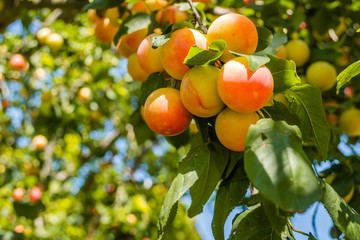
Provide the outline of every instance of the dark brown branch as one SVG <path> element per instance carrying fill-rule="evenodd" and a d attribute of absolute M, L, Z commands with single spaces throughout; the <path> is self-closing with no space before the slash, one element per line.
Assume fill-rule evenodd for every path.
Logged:
<path fill-rule="evenodd" d="M 199 14 L 196 9 L 192 1 L 193 0 L 187 0 L 187 2 L 188 2 L 193 13 L 197 22 L 198 23 L 201 30 L 204 34 L 207 34 L 207 30 L 204 25 Z"/>

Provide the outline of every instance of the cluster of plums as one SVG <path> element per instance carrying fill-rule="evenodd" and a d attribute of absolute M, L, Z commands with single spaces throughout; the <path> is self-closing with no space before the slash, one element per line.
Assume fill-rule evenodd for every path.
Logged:
<path fill-rule="evenodd" d="M 159 88 L 149 95 L 144 105 L 143 114 L 145 121 L 152 130 L 160 135 L 171 136 L 177 135 L 186 130 L 190 123 L 193 115 L 204 118 L 216 116 L 215 131 L 221 143 L 228 148 L 234 151 L 243 151 L 247 132 L 250 125 L 256 123 L 259 118 L 256 111 L 265 106 L 272 96 L 273 90 L 273 78 L 268 68 L 263 65 L 255 71 L 250 71 L 248 62 L 245 57 L 234 57 L 228 50 L 249 55 L 255 52 L 258 42 L 258 35 L 255 25 L 246 17 L 240 14 L 230 13 L 217 18 L 211 25 L 206 36 L 195 29 L 180 29 L 173 32 L 168 42 L 156 49 L 152 48 L 151 35 L 147 36 L 140 44 L 134 57 L 134 62 L 138 63 L 138 67 L 148 75 L 152 73 L 164 71 L 173 78 L 181 81 L 180 90 L 172 88 Z M 225 40 L 227 44 L 225 52 L 220 59 L 224 64 L 220 70 L 217 66 L 209 65 L 196 66 L 190 69 L 183 63 L 191 47 L 195 45 L 206 50 L 214 40 Z M 129 62 L 129 74 L 134 66 L 130 55 Z"/>
<path fill-rule="evenodd" d="M 255 52 L 258 42 L 258 36 L 254 24 L 247 18 L 239 14 L 231 13 L 219 17 L 211 24 L 207 36 L 194 29 L 180 29 L 173 32 L 169 41 L 157 49 L 153 48 L 152 36 L 161 34 L 161 30 L 155 29 L 152 33 L 146 28 L 140 29 L 132 33 L 123 35 L 117 45 L 119 55 L 128 58 L 128 73 L 136 81 L 144 82 L 150 74 L 163 71 L 165 77 L 181 80 L 180 90 L 172 88 L 158 89 L 149 96 L 142 111 L 145 121 L 154 132 L 167 136 L 173 136 L 179 134 L 185 130 L 191 121 L 193 115 L 205 118 L 217 116 L 215 128 L 219 140 L 228 148 L 235 151 L 242 151 L 248 127 L 258 120 L 257 110 L 264 106 L 271 98 L 273 87 L 273 80 L 270 72 L 264 65 L 254 72 L 249 70 L 248 63 L 245 58 L 235 58 L 229 51 L 250 55 Z M 88 14 L 95 27 L 95 35 L 101 42 L 111 42 L 123 21 L 131 14 L 155 12 L 155 21 L 160 24 L 170 24 L 189 19 L 190 15 L 175 5 L 170 5 L 166 0 L 145 0 L 132 4 L 126 3 L 119 7 L 124 7 L 128 10 L 120 16 L 118 7 L 101 11 L 89 10 Z M 189 51 L 190 47 L 195 45 L 206 50 L 210 43 L 218 39 L 225 40 L 227 44 L 226 51 L 217 64 L 213 65 L 196 66 L 190 69 L 183 63 Z M 301 77 L 304 83 L 308 83 L 324 91 L 332 89 L 336 83 L 337 72 L 333 65 L 324 61 L 318 61 L 310 64 L 306 69 L 306 76 Z M 285 45 L 278 49 L 277 57 L 294 61 L 297 67 L 307 66 L 310 56 L 310 47 L 294 33 L 292 39 Z M 345 122 L 355 116 L 360 119 L 360 110 L 352 109 L 349 113 L 346 111 L 340 125 L 344 132 L 350 135 L 360 134 L 360 125 L 357 131 L 347 131 Z M 288 106 L 288 102 L 282 94 L 276 94 L 272 97 Z M 208 5 L 209 1 L 198 0 Z"/>

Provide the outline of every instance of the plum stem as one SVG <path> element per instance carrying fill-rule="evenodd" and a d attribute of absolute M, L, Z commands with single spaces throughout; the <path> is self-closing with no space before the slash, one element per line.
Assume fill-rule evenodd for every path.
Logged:
<path fill-rule="evenodd" d="M 194 15 L 197 23 L 198 23 L 201 30 L 204 34 L 207 34 L 207 30 L 202 21 L 200 16 L 195 7 L 192 1 L 193 0 L 187 0 Z"/>

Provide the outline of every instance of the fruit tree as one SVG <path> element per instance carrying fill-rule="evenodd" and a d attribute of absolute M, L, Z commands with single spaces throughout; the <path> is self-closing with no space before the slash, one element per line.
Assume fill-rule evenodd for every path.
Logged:
<path fill-rule="evenodd" d="M 204 205 L 213 202 L 211 230 L 214 240 L 235 239 L 295 239 L 301 234 L 307 239 L 327 239 L 317 233 L 315 222 L 317 208 L 323 207 L 332 220 L 331 238 L 359 240 L 360 231 L 360 2 L 355 0 L 334 1 L 296 0 L 188 0 L 184 1 L 148 0 L 30 0 L 8 1 L 0 0 L 0 194 L 0 239 L 200 239 L 199 233 L 195 230 L 194 217 L 206 211 Z M 298 229 L 292 225 L 293 217 L 315 206 L 313 222 L 314 232 Z M 224 223 L 230 220 L 230 228 Z"/>

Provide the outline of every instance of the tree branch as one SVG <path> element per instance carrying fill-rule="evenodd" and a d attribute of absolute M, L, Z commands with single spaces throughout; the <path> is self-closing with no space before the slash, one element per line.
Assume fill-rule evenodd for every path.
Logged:
<path fill-rule="evenodd" d="M 202 21 L 200 16 L 195 7 L 192 1 L 193 0 L 187 0 L 194 15 L 197 23 L 198 23 L 201 30 L 204 34 L 207 34 L 207 30 Z"/>
<path fill-rule="evenodd" d="M 59 129 L 56 134 L 55 134 L 47 145 L 44 150 L 44 164 L 42 168 L 40 173 L 40 177 L 41 181 L 43 181 L 50 175 L 52 162 L 53 160 L 53 154 L 56 143 L 57 138 L 61 135 L 62 131 L 62 130 Z"/>

